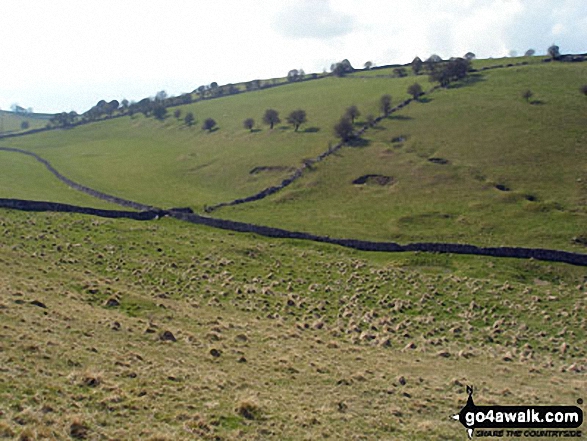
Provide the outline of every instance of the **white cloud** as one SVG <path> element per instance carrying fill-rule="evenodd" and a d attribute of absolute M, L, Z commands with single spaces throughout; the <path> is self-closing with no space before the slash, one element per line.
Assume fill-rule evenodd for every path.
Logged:
<path fill-rule="evenodd" d="M 334 9 L 328 0 L 297 0 L 287 4 L 277 13 L 273 24 L 276 31 L 280 34 L 286 37 L 317 39 L 329 39 L 349 34 L 353 31 L 354 23 L 354 18 L 349 14 L 343 13 Z"/>
<path fill-rule="evenodd" d="M 584 52 L 587 39 L 587 2 L 580 0 L 391 0 L 221 0 L 207 2 L 188 0 L 157 1 L 127 0 L 53 0 L 49 2 L 29 0 L 2 0 L 0 19 L 0 107 L 7 109 L 14 101 L 39 111 L 85 110 L 101 99 L 139 99 L 163 89 L 172 95 L 190 91 L 202 84 L 234 82 L 285 75 L 291 68 L 302 68 L 307 72 L 319 71 L 347 57 L 356 68 L 369 60 L 379 65 L 410 61 L 417 55 L 424 58 L 435 52 L 444 58 L 472 51 L 479 57 L 503 56 L 514 50 L 521 54 L 531 47 L 543 54 L 552 43 L 559 45 L 562 52 Z"/>

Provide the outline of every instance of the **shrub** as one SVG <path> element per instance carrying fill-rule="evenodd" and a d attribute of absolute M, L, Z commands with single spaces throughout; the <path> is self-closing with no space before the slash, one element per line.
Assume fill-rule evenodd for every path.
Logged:
<path fill-rule="evenodd" d="M 211 118 L 207 118 L 204 122 L 202 126 L 202 130 L 208 130 L 210 133 L 212 130 L 216 125 L 217 124 L 215 120 Z"/>
<path fill-rule="evenodd" d="M 244 120 L 243 123 L 244 128 L 248 129 L 248 130 L 252 131 L 254 126 L 254 121 L 252 118 L 248 118 Z"/>

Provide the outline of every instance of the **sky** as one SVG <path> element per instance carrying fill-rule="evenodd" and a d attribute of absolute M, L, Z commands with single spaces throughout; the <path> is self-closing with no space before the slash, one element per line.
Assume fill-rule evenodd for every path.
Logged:
<path fill-rule="evenodd" d="M 39 112 L 86 111 L 100 100 L 139 100 L 165 90 L 168 95 L 178 95 L 214 82 L 222 84 L 285 76 L 290 69 L 303 69 L 307 73 L 327 71 L 333 63 L 347 58 L 354 67 L 362 67 L 367 60 L 379 65 L 410 62 L 416 55 L 423 59 L 434 53 L 446 58 L 472 52 L 481 58 L 522 55 L 530 48 L 543 55 L 551 44 L 558 44 L 562 53 L 587 53 L 587 0 L 165 0 L 0 0 L 0 109 L 7 110 L 14 104 Z"/>

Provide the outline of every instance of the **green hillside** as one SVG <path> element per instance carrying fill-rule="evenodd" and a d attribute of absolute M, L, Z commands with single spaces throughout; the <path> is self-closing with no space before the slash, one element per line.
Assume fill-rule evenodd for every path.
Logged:
<path fill-rule="evenodd" d="M 587 70 L 585 63 L 541 63 L 541 58 L 532 57 L 529 65 L 475 72 L 461 84 L 439 90 L 392 115 L 364 135 L 362 147 L 346 147 L 319 164 L 290 187 L 262 201 L 215 211 L 217 216 L 335 236 L 401 241 L 447 241 L 489 245 L 510 245 L 555 248 L 582 251 L 585 236 L 587 189 L 585 111 L 587 101 L 579 91 Z M 160 207 L 189 206 L 201 212 L 204 207 L 250 195 L 281 182 L 307 159 L 316 157 L 337 142 L 331 129 L 349 105 L 356 104 L 361 112 L 358 128 L 369 114 L 379 115 L 378 101 L 382 94 L 391 94 L 395 104 L 407 98 L 407 86 L 418 80 L 426 90 L 431 87 L 426 76 L 389 78 L 392 68 L 354 74 L 344 78 L 326 78 L 198 102 L 177 108 L 184 114 L 191 110 L 198 122 L 190 128 L 170 115 L 164 122 L 138 115 L 2 141 L 2 145 L 24 148 L 39 153 L 69 178 L 100 191 Z M 307 111 L 308 121 L 297 133 L 285 121 L 287 114 L 298 107 Z M 266 108 L 277 108 L 283 121 L 271 131 L 260 121 Z M 474 68 L 525 61 L 521 59 L 475 60 Z M 361 186 L 352 182 L 364 175 L 384 175 L 385 186 L 372 180 Z M 210 133 L 199 128 L 207 116 L 216 119 L 219 129 Z M 255 118 L 257 129 L 251 133 L 241 126 L 244 118 Z M 520 94 L 528 88 L 535 93 L 529 103 Z M 0 189 L 7 198 L 11 191 L 5 185 Z M 405 142 L 391 141 L 405 135 Z"/>
<path fill-rule="evenodd" d="M 587 72 L 587 65 L 554 64 L 516 67 L 472 75 L 468 84 L 434 93 L 422 103 L 413 103 L 364 136 L 369 145 L 359 148 L 346 148 L 337 156 L 315 166 L 314 170 L 279 194 L 256 203 L 219 210 L 221 216 L 332 235 L 406 241 L 440 241 L 467 242 L 485 245 L 549 246 L 580 251 L 582 246 L 573 242 L 573 238 L 587 235 L 587 133 L 584 122 L 587 100 L 578 92 Z M 353 185 L 354 180 L 370 173 L 394 178 L 390 185 Z M 525 103 L 520 92 L 529 88 L 534 92 L 535 104 Z M 446 164 L 430 162 L 431 157 L 446 160 Z M 402 142 L 391 142 L 400 135 L 408 138 Z"/>
<path fill-rule="evenodd" d="M 2 141 L 2 145 L 27 148 L 40 154 L 51 162 L 65 175 L 88 186 L 110 193 L 123 192 L 124 197 L 162 206 L 188 205 L 201 209 L 204 205 L 244 196 L 280 181 L 287 175 L 287 170 L 256 175 L 248 173 L 257 166 L 287 167 L 300 167 L 303 159 L 315 156 L 328 148 L 328 143 L 334 141 L 331 127 L 348 106 L 355 103 L 368 112 L 377 113 L 379 96 L 383 93 L 390 93 L 398 99 L 407 99 L 406 87 L 411 80 L 390 81 L 386 79 L 353 82 L 351 88 L 348 81 L 328 78 L 201 102 L 180 107 L 183 113 L 194 112 L 197 122 L 189 128 L 171 116 L 164 123 L 138 114 L 133 119 L 126 117 L 67 130 L 54 131 L 33 136 Z M 288 113 L 298 108 L 306 110 L 309 122 L 296 134 L 285 121 Z M 272 132 L 261 121 L 266 108 L 274 108 L 280 112 L 282 121 Z M 212 133 L 200 130 L 201 123 L 210 116 L 218 122 L 219 129 Z M 243 119 L 252 117 L 261 131 L 252 133 L 243 128 Z"/>
<path fill-rule="evenodd" d="M 323 243 L 269 238 L 205 227 L 166 218 L 145 222 L 61 213 L 30 213 L 0 209 L 0 439 L 242 440 L 465 440 L 466 431 L 450 417 L 467 403 L 466 385 L 474 385 L 476 405 L 581 405 L 587 386 L 586 268 L 534 260 L 428 253 L 367 253 Z M 469 78 L 448 88 L 436 90 L 396 112 L 320 162 L 312 163 L 295 183 L 260 201 L 216 209 L 212 216 L 338 237 L 399 241 L 457 242 L 478 245 L 541 247 L 587 253 L 587 98 L 578 91 L 587 77 L 587 63 L 544 63 L 536 59 L 476 60 Z M 428 91 L 433 87 L 426 76 L 395 78 L 393 68 L 358 72 L 343 78 L 328 77 L 169 108 L 164 122 L 136 115 L 0 140 L 0 147 L 20 148 L 39 154 L 70 180 L 105 193 L 162 208 L 190 207 L 201 213 L 209 206 L 254 194 L 281 181 L 337 143 L 332 128 L 348 106 L 356 105 L 361 113 L 355 127 L 360 130 L 369 114 L 379 115 L 379 97 L 390 93 L 394 105 L 408 98 L 407 87 L 417 81 Z M 105 208 L 114 206 L 68 188 L 33 157 L 0 149 L 0 198 L 36 199 Z M 301 107 L 309 118 L 297 133 L 285 122 L 288 113 Z M 260 121 L 266 108 L 279 110 L 282 121 L 272 131 Z M 196 124 L 190 128 L 172 116 L 175 109 L 196 114 Z M 215 118 L 219 128 L 209 133 L 200 127 L 207 117 Z M 480 68 L 523 61 L 531 64 L 486 70 Z M 254 132 L 243 129 L 244 118 L 256 119 Z M 528 88 L 534 93 L 528 103 L 521 95 Z"/>

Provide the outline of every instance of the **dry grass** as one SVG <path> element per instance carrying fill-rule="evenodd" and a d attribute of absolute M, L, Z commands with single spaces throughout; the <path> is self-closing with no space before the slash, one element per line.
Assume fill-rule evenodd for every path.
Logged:
<path fill-rule="evenodd" d="M 166 221 L 154 225 L 111 221 L 93 227 L 91 218 L 3 212 L 0 249 L 0 435 L 20 439 L 202 439 L 206 440 L 267 439 L 463 439 L 462 427 L 447 418 L 466 403 L 465 385 L 476 385 L 476 402 L 486 404 L 574 404 L 585 389 L 585 285 L 576 282 L 571 268 L 558 282 L 544 282 L 552 265 L 533 272 L 528 283 L 491 279 L 411 265 L 409 256 L 378 261 L 378 256 L 322 247 L 229 235 Z M 118 307 L 104 306 L 105 299 L 120 298 Z M 176 340 L 160 338 L 168 331 Z M 197 235 L 198 248 L 189 242 Z"/>

